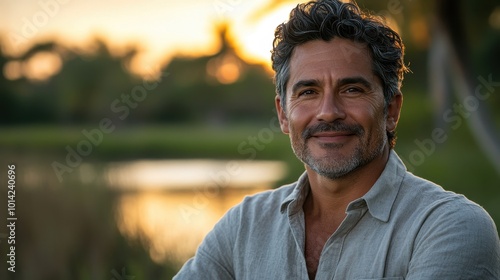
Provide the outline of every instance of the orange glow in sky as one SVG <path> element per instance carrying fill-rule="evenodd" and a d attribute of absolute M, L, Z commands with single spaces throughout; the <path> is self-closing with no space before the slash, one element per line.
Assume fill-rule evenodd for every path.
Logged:
<path fill-rule="evenodd" d="M 233 32 L 240 32 L 233 34 L 237 49 L 243 57 L 251 62 L 259 63 L 264 62 L 269 65 L 270 65 L 271 50 L 274 37 L 275 28 L 280 24 L 286 21 L 290 12 L 297 4 L 284 4 L 273 9 L 258 17 L 253 17 L 250 21 L 250 23 L 237 25 Z"/>
<path fill-rule="evenodd" d="M 175 55 L 197 56 L 215 53 L 219 47 L 218 38 L 215 33 L 217 24 L 224 22 L 228 24 L 230 35 L 239 55 L 250 62 L 269 64 L 274 30 L 277 25 L 286 20 L 291 9 L 297 3 L 285 0 L 277 2 L 294 3 L 283 6 L 270 4 L 272 0 L 185 0 L 181 1 L 165 0 L 151 0 L 145 1 L 129 0 L 85 1 L 63 0 L 43 0 L 37 1 L 22 0 L 18 1 L 0 1 L 0 9 L 2 13 L 0 20 L 0 37 L 4 52 L 12 56 L 20 55 L 37 42 L 54 39 L 62 42 L 66 45 L 80 48 L 89 44 L 97 36 L 105 41 L 113 51 L 129 45 L 137 46 L 140 52 L 132 63 L 133 72 L 145 74 L 163 66 Z M 225 72 L 219 74 L 220 78 L 229 81 L 235 78 Z M 228 63 L 226 69 L 235 69 L 236 65 Z M 50 70 L 45 66 L 45 75 Z M 262 11 L 266 7 L 274 8 Z"/>

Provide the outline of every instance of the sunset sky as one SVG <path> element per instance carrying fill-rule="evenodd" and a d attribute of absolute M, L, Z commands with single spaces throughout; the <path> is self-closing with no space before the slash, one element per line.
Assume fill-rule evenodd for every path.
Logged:
<path fill-rule="evenodd" d="M 218 49 L 215 25 L 226 21 L 230 27 L 230 34 L 240 54 L 250 62 L 269 62 L 274 29 L 280 23 L 286 20 L 291 9 L 296 5 L 297 1 L 284 0 L 280 1 L 264 0 L 245 1 L 241 0 L 184 0 L 180 1 L 166 0 L 149 0 L 145 1 L 131 0 L 82 1 L 78 0 L 22 0 L 18 1 L 0 1 L 0 8 L 2 15 L 0 22 L 0 34 L 5 52 L 10 55 L 19 55 L 35 42 L 55 38 L 71 46 L 83 47 L 93 38 L 97 36 L 117 50 L 121 47 L 129 45 L 139 45 L 141 52 L 134 66 L 139 73 L 148 68 L 158 68 L 176 54 L 191 55 L 210 54 Z"/>

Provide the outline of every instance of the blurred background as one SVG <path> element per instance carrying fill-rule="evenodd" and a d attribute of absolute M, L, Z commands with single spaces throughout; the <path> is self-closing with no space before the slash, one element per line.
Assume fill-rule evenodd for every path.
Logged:
<path fill-rule="evenodd" d="M 6 270 L 8 228 L 0 226 L 0 279 L 170 279 L 193 253 L 204 236 L 225 212 L 247 195 L 295 181 L 304 168 L 291 151 L 287 136 L 281 134 L 275 114 L 270 52 L 275 27 L 286 20 L 296 1 L 244 0 L 123 1 L 1 0 L 0 5 L 0 169 L 1 202 L 0 221 L 7 224 L 7 165 L 16 165 L 16 273 Z M 384 0 L 358 2 L 360 6 L 382 17 L 401 34 L 406 45 L 406 60 L 413 73 L 406 74 L 403 90 L 405 100 L 398 130 L 397 151 L 412 172 L 440 184 L 446 189 L 464 194 L 484 207 L 500 225 L 500 3 L 494 0 L 462 1 Z"/>

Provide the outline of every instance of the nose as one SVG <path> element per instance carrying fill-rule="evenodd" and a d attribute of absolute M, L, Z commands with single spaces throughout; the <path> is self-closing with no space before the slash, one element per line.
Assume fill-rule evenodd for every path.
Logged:
<path fill-rule="evenodd" d="M 343 103 L 340 97 L 339 97 L 334 94 L 324 94 L 321 99 L 316 116 L 318 121 L 329 122 L 333 122 L 338 119 L 345 119 L 346 115 L 344 110 L 345 108 Z"/>

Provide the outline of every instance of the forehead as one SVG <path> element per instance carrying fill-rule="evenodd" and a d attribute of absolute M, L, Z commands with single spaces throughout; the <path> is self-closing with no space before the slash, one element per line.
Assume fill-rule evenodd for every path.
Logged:
<path fill-rule="evenodd" d="M 362 76 L 367 79 L 376 80 L 374 76 L 372 65 L 372 59 L 369 51 L 367 45 L 347 39 L 336 37 L 329 41 L 317 40 L 311 41 L 295 47 L 290 63 L 290 73 L 289 84 L 297 80 L 310 79 L 338 79 L 355 76 Z"/>

